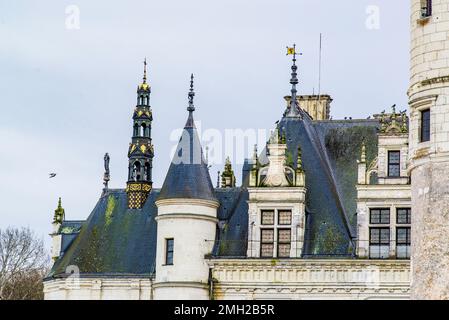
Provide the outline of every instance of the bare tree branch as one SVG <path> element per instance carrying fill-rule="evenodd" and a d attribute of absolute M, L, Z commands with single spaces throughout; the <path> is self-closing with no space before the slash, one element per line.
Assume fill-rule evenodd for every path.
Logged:
<path fill-rule="evenodd" d="M 4 230 L 0 230 L 0 300 L 43 299 L 42 286 L 42 279 L 45 275 L 48 269 L 49 261 L 48 255 L 45 251 L 42 239 L 38 239 L 33 231 L 28 228 L 8 228 Z"/>

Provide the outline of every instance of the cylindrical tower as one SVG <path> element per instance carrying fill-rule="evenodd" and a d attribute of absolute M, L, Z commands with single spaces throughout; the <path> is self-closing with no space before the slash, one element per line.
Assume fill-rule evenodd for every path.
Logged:
<path fill-rule="evenodd" d="M 410 87 L 408 92 L 410 109 L 410 157 L 409 168 L 411 175 L 412 197 L 412 255 L 411 259 L 412 271 L 411 299 L 449 299 L 449 108 L 449 0 L 411 0 L 411 64 Z"/>
<path fill-rule="evenodd" d="M 189 96 L 189 115 L 176 151 L 156 203 L 158 208 L 157 223 L 156 278 L 154 285 L 154 299 L 159 300 L 185 299 L 190 300 L 209 300 L 209 267 L 206 261 L 206 256 L 212 253 L 217 230 L 217 211 L 219 204 L 215 196 L 206 161 L 203 156 L 201 145 L 193 119 L 194 108 L 193 103 L 193 74 Z"/>

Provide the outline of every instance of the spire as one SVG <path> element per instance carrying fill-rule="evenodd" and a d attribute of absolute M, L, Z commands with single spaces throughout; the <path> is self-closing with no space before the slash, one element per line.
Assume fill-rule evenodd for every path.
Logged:
<path fill-rule="evenodd" d="M 194 89 L 194 76 L 192 72 L 191 76 L 190 85 L 190 89 L 188 95 L 188 105 L 189 103 L 187 110 L 189 113 L 188 119 L 186 123 L 185 128 L 187 128 L 194 127 L 193 112 L 194 110 L 195 112 L 194 102 L 194 98 L 195 94 Z"/>
<path fill-rule="evenodd" d="M 195 95 L 193 85 L 194 77 L 192 73 L 190 84 L 190 90 L 188 94 L 189 105 L 187 109 L 189 113 L 187 121 L 172 160 L 159 195 L 158 200 L 169 199 L 199 199 L 217 201 L 215 196 L 214 189 L 209 173 L 208 166 L 203 156 L 203 153 L 198 132 L 194 124 L 193 115 L 194 108 L 193 99 Z"/>
<path fill-rule="evenodd" d="M 194 90 L 194 76 L 192 72 L 191 76 L 190 85 L 190 92 L 188 93 L 189 105 L 187 109 L 190 113 L 194 111 L 195 111 L 195 109 L 193 101 L 195 95 Z"/>
<path fill-rule="evenodd" d="M 145 57 L 144 62 L 144 69 L 143 78 L 143 82 L 139 87 L 139 89 L 146 90 L 150 89 L 149 88 L 149 85 L 147 83 L 147 61 Z"/>
<path fill-rule="evenodd" d="M 296 103 L 297 97 L 297 91 L 296 86 L 299 82 L 297 76 L 297 72 L 298 66 L 297 68 L 296 61 L 297 61 L 296 56 L 298 54 L 296 51 L 296 46 L 294 43 L 293 47 L 287 47 L 287 55 L 293 55 L 293 60 L 292 58 L 293 63 L 291 68 L 292 72 L 291 75 L 290 84 L 292 85 L 291 92 L 291 97 L 290 104 L 288 108 L 286 116 L 289 117 L 297 117 L 300 115 L 299 112 L 297 102 Z"/>
<path fill-rule="evenodd" d="M 58 206 L 56 210 L 55 211 L 54 216 L 53 223 L 60 224 L 64 221 L 65 217 L 65 211 L 62 206 L 61 196 L 60 198 L 59 196 L 58 205 Z"/>
<path fill-rule="evenodd" d="M 151 140 L 152 112 L 150 102 L 151 87 L 147 83 L 147 62 L 145 57 L 144 64 L 144 68 L 143 83 L 138 86 L 137 95 L 137 104 L 133 112 L 132 123 L 133 132 L 128 151 L 128 178 L 126 191 L 128 196 L 128 208 L 133 209 L 141 209 L 145 203 L 148 196 L 152 189 L 152 165 L 154 154 L 154 149 Z M 108 187 L 107 182 L 109 178 L 109 155 L 105 156 L 105 189 Z"/>
<path fill-rule="evenodd" d="M 145 56 L 144 63 L 144 71 L 143 82 L 145 85 L 147 78 L 147 63 L 146 58 Z"/>

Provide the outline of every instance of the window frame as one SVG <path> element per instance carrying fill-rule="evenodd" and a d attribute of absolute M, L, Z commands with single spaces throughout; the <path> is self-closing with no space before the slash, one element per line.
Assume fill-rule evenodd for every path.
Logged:
<path fill-rule="evenodd" d="M 423 18 L 427 18 L 431 16 L 432 16 L 432 0 L 421 0 L 421 17 Z"/>
<path fill-rule="evenodd" d="M 292 224 L 292 210 L 289 210 L 283 209 L 281 210 L 277 210 L 277 216 L 278 220 L 277 221 L 277 225 L 282 226 L 291 226 Z M 283 212 L 288 212 L 290 215 L 289 220 L 290 218 L 290 223 L 281 223 L 281 218 L 280 220 L 281 213 L 285 213 Z"/>
<path fill-rule="evenodd" d="M 431 139 L 431 111 L 429 107 L 428 109 L 424 109 L 420 111 L 420 142 L 422 143 L 429 142 Z M 426 122 L 424 118 L 425 115 L 429 115 L 426 118 Z M 425 123 L 427 124 L 425 127 Z"/>
<path fill-rule="evenodd" d="M 174 238 L 166 238 L 165 241 L 165 266 L 174 265 Z M 171 249 L 170 251 L 170 246 L 169 244 L 171 241 Z M 171 258 L 169 260 L 169 254 L 171 254 Z"/>
<path fill-rule="evenodd" d="M 260 224 L 259 228 L 260 232 L 259 237 L 260 244 L 259 255 L 260 258 L 291 258 L 292 240 L 294 229 L 292 224 L 293 222 L 293 208 L 269 208 L 259 208 L 260 220 Z M 280 230 L 290 230 L 290 237 L 289 242 L 285 241 L 281 242 L 279 240 L 279 234 Z M 289 244 L 290 248 L 288 256 L 279 256 L 279 246 Z M 266 230 L 272 230 L 273 234 L 273 242 L 263 241 L 263 232 Z M 285 224 L 280 224 L 280 217 L 282 212 L 288 212 L 290 215 L 289 220 L 289 224 L 283 223 Z M 263 215 L 268 212 L 273 214 L 273 223 L 268 224 L 264 224 Z M 263 255 L 263 251 L 264 245 L 272 245 L 272 252 L 271 256 L 267 256 Z"/>
<path fill-rule="evenodd" d="M 271 209 L 263 209 L 262 211 L 261 209 L 260 221 L 260 225 L 263 226 L 275 226 L 276 222 L 276 211 Z M 264 223 L 264 213 L 272 213 L 273 215 L 273 219 L 272 217 L 273 222 L 271 223 Z"/>
<path fill-rule="evenodd" d="M 388 153 L 387 170 L 387 174 L 389 178 L 397 178 L 401 176 L 401 151 L 399 150 L 389 150 Z M 393 154 L 397 154 L 398 156 L 398 158 L 397 163 L 393 163 L 391 157 Z M 391 169 L 390 169 L 392 166 L 397 167 L 397 175 L 393 175 L 391 172 Z"/>
<path fill-rule="evenodd" d="M 399 226 L 401 227 L 396 227 L 395 233 L 396 237 L 396 258 L 399 259 L 410 259 L 411 239 L 411 227 L 409 226 Z M 399 230 L 406 230 L 406 232 L 405 243 L 399 243 L 398 236 L 399 234 Z M 400 257 L 398 253 L 399 253 L 398 247 L 409 247 L 406 249 L 406 253 L 404 257 Z"/>
<path fill-rule="evenodd" d="M 372 225 L 390 225 L 391 221 L 391 209 L 389 208 L 370 208 L 369 217 L 369 224 Z M 379 222 L 373 222 L 372 216 L 373 212 L 374 211 L 379 211 Z M 382 222 L 382 211 L 388 211 L 388 222 Z"/>
<path fill-rule="evenodd" d="M 291 244 L 292 246 L 291 239 L 292 233 L 292 229 L 290 228 L 277 228 L 277 255 L 276 253 L 277 258 L 290 258 Z M 288 241 L 280 241 L 280 233 L 283 231 L 289 231 L 290 236 L 290 240 Z M 279 254 L 280 250 L 280 246 L 285 245 L 289 244 L 288 256 L 282 256 Z"/>
<path fill-rule="evenodd" d="M 274 248 L 275 250 L 276 235 L 274 225 L 273 228 L 261 228 L 260 231 L 260 257 L 263 258 L 273 258 L 275 257 L 275 253 Z M 264 241 L 263 234 L 264 231 L 272 231 L 273 233 L 273 241 L 267 242 L 269 241 Z M 264 245 L 271 245 L 272 247 L 272 252 L 271 256 L 267 256 L 263 255 L 263 249 Z"/>
<path fill-rule="evenodd" d="M 410 225 L 411 223 L 411 218 L 412 212 L 411 208 L 408 208 L 405 207 L 401 208 L 396 208 L 396 224 L 399 225 Z M 406 216 L 406 222 L 399 222 L 399 211 L 402 211 L 400 210 L 405 210 L 407 211 Z"/>
<path fill-rule="evenodd" d="M 391 231 L 390 227 L 369 227 L 369 259 L 387 259 L 390 257 L 391 241 Z M 378 242 L 373 242 L 372 237 L 372 230 L 379 230 L 379 237 Z M 384 244 L 382 241 L 382 231 L 384 230 L 388 231 L 388 239 Z M 378 247 L 379 249 L 379 257 L 374 257 L 374 255 L 372 251 L 372 247 Z M 386 257 L 382 257 L 382 247 L 387 247 L 388 249 L 388 253 Z"/>

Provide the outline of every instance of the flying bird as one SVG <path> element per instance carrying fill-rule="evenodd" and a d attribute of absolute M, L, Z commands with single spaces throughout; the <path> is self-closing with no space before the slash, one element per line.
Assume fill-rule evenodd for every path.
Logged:
<path fill-rule="evenodd" d="M 55 173 L 49 173 L 49 177 L 50 179 L 55 177 L 57 174 Z"/>

